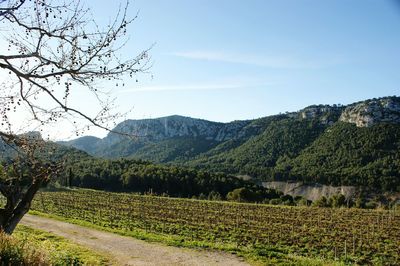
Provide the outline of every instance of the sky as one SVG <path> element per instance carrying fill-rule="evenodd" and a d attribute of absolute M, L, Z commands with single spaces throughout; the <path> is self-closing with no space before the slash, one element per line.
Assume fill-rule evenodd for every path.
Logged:
<path fill-rule="evenodd" d="M 132 84 L 119 93 L 123 99 L 121 105 L 132 105 L 134 109 L 132 116 L 136 118 L 152 118 L 176 114 L 218 121 L 228 121 L 261 117 L 287 111 L 295 111 L 312 104 L 345 104 L 364 99 L 392 95 L 400 95 L 400 2 L 394 0 L 210 0 L 135 0 L 129 10 L 139 10 L 139 17 L 131 29 L 132 39 L 135 47 L 146 47 L 156 43 L 150 53 L 154 64 L 151 70 L 154 78 L 142 77 L 137 84 Z M 103 1 L 99 1 L 99 6 L 107 8 Z"/>
<path fill-rule="evenodd" d="M 161 117 L 175 114 L 223 122 L 256 118 L 300 109 L 313 104 L 346 104 L 369 98 L 400 95 L 400 1 L 396 0 L 179 0 L 135 0 L 130 3 L 128 13 L 132 18 L 138 11 L 138 17 L 128 30 L 129 40 L 121 52 L 126 56 L 135 55 L 142 50 L 153 46 L 150 52 L 152 66 L 150 73 L 138 76 L 138 81 L 128 81 L 123 88 L 114 89 L 113 94 L 116 98 L 116 104 L 121 111 L 132 109 L 127 118 L 136 119 Z M 118 6 L 104 0 L 89 1 L 85 2 L 99 23 L 107 23 L 116 13 Z M 108 133 L 97 129 L 88 133 L 103 138 Z M 82 99 L 77 102 L 86 108 L 91 106 Z M 58 138 L 67 138 L 58 134 Z"/>

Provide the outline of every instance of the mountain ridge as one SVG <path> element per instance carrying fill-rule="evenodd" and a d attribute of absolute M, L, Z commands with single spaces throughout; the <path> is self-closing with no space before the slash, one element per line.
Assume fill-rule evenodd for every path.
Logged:
<path fill-rule="evenodd" d="M 248 175 L 266 180 L 310 180 L 318 173 L 318 180 L 327 184 L 348 185 L 348 180 L 354 183 L 358 169 L 365 180 L 374 172 L 378 172 L 393 184 L 399 182 L 398 174 L 393 174 L 397 168 L 391 169 L 390 175 L 378 167 L 388 167 L 387 162 L 380 162 L 380 160 L 392 161 L 394 157 L 399 157 L 400 145 L 396 140 L 400 127 L 400 97 L 393 96 L 366 100 L 346 105 L 312 105 L 295 112 L 290 112 L 249 120 L 239 120 L 226 123 L 216 122 L 176 115 L 153 119 L 137 120 L 127 120 L 117 125 L 114 131 L 131 134 L 136 137 L 128 138 L 120 134 L 110 133 L 104 138 L 85 137 L 62 143 L 85 151 L 94 156 L 109 158 L 127 157 L 152 161 L 156 163 L 175 164 L 238 175 Z M 337 173 L 319 160 L 319 156 L 340 160 L 335 151 L 341 151 L 353 161 L 351 165 L 342 163 L 344 171 Z M 331 179 L 326 178 L 324 170 L 316 170 L 319 165 L 327 168 L 325 172 L 336 177 Z M 373 145 L 387 145 L 384 150 L 377 149 L 371 151 Z M 369 169 L 368 163 L 375 163 L 378 170 Z M 357 137 L 370 144 L 369 146 L 358 143 Z M 311 165 L 303 158 L 308 158 L 317 165 Z M 342 176 L 351 172 L 352 177 L 347 179 Z M 333 144 L 347 146 L 343 148 L 334 148 Z M 369 160 L 367 151 L 374 154 Z M 304 170 L 305 165 L 315 172 Z M 334 137 L 329 135 L 330 130 L 335 133 Z M 334 141 L 339 138 L 341 142 Z M 353 156 L 352 152 L 359 154 Z M 386 144 L 390 140 L 392 144 Z"/>

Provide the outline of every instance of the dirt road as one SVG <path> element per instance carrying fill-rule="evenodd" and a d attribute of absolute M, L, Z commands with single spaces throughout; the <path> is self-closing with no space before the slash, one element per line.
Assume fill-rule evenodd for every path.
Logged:
<path fill-rule="evenodd" d="M 230 265 L 234 266 L 238 265 L 249 265 L 241 259 L 233 255 L 220 252 L 200 251 L 183 248 L 173 247 L 155 243 L 150 243 L 132 238 L 101 231 L 38 216 L 26 215 L 23 219 L 21 223 L 27 226 L 53 233 L 66 238 L 74 242 L 102 253 L 106 253 L 109 257 L 113 258 L 118 265 L 185 265 Z"/>

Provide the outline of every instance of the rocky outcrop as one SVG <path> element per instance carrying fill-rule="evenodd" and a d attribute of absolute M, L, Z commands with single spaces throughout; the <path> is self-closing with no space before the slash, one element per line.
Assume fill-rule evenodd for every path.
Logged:
<path fill-rule="evenodd" d="M 387 98 L 374 99 L 353 104 L 348 106 L 342 113 L 339 120 L 345 122 L 356 124 L 357 127 L 369 127 L 375 124 L 384 122 L 391 123 L 400 123 L 400 97 L 385 97 Z"/>
<path fill-rule="evenodd" d="M 315 106 L 310 106 L 303 109 L 298 112 L 298 117 L 301 119 L 315 119 L 319 120 L 322 124 L 326 125 L 330 125 L 337 121 L 338 118 L 343 108 L 343 107 L 336 105 L 331 106 L 329 105 L 313 105 Z"/>
<path fill-rule="evenodd" d="M 340 194 L 344 195 L 348 199 L 353 199 L 357 192 L 356 187 L 350 186 L 341 186 L 337 187 L 318 184 L 304 184 L 301 182 L 288 182 L 274 181 L 272 182 L 262 182 L 262 185 L 267 188 L 275 189 L 284 193 L 284 194 L 288 194 L 294 197 L 297 196 L 301 196 L 309 200 L 314 201 L 319 199 L 323 196 L 328 198 L 336 194 Z"/>
<path fill-rule="evenodd" d="M 214 140 L 219 142 L 234 138 L 244 126 L 250 123 L 250 121 L 235 121 L 228 123 L 221 123 L 175 115 L 154 119 L 132 120 L 127 120 L 119 124 L 113 131 L 128 133 L 140 139 L 146 139 L 154 141 L 158 141 L 170 138 L 179 137 L 184 137 L 189 136 L 194 138 L 199 137 L 209 140 Z M 125 137 L 123 136 L 111 133 L 103 140 L 108 144 L 116 142 Z"/>

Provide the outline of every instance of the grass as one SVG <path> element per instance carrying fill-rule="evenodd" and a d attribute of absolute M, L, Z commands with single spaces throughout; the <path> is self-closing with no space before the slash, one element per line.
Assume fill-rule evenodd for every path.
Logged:
<path fill-rule="evenodd" d="M 198 249 L 217 250 L 227 252 L 244 258 L 245 260 L 254 265 L 343 265 L 343 263 L 339 263 L 334 261 L 326 260 L 322 258 L 307 258 L 302 256 L 298 256 L 292 253 L 289 249 L 281 248 L 277 248 L 276 246 L 244 247 L 230 244 L 214 242 L 189 240 L 177 235 L 159 234 L 151 233 L 141 229 L 136 229 L 131 231 L 127 231 L 106 227 L 102 227 L 82 220 L 66 218 L 59 216 L 44 213 L 36 211 L 30 211 L 30 214 L 36 215 L 57 220 L 71 223 L 95 229 L 132 237 L 138 239 L 150 242 L 154 242 L 172 246 Z"/>
<path fill-rule="evenodd" d="M 19 225 L 13 235 L 14 240 L 24 243 L 27 243 L 36 250 L 43 251 L 49 265 L 103 265 L 111 263 L 111 259 L 82 246 L 76 244 L 64 238 L 41 230 L 33 229 L 29 227 L 21 225 Z"/>
<path fill-rule="evenodd" d="M 0 235 L 0 264 L 3 265 L 51 265 L 50 261 L 46 252 L 33 246 L 29 242 L 20 240 L 1 232 Z"/>

